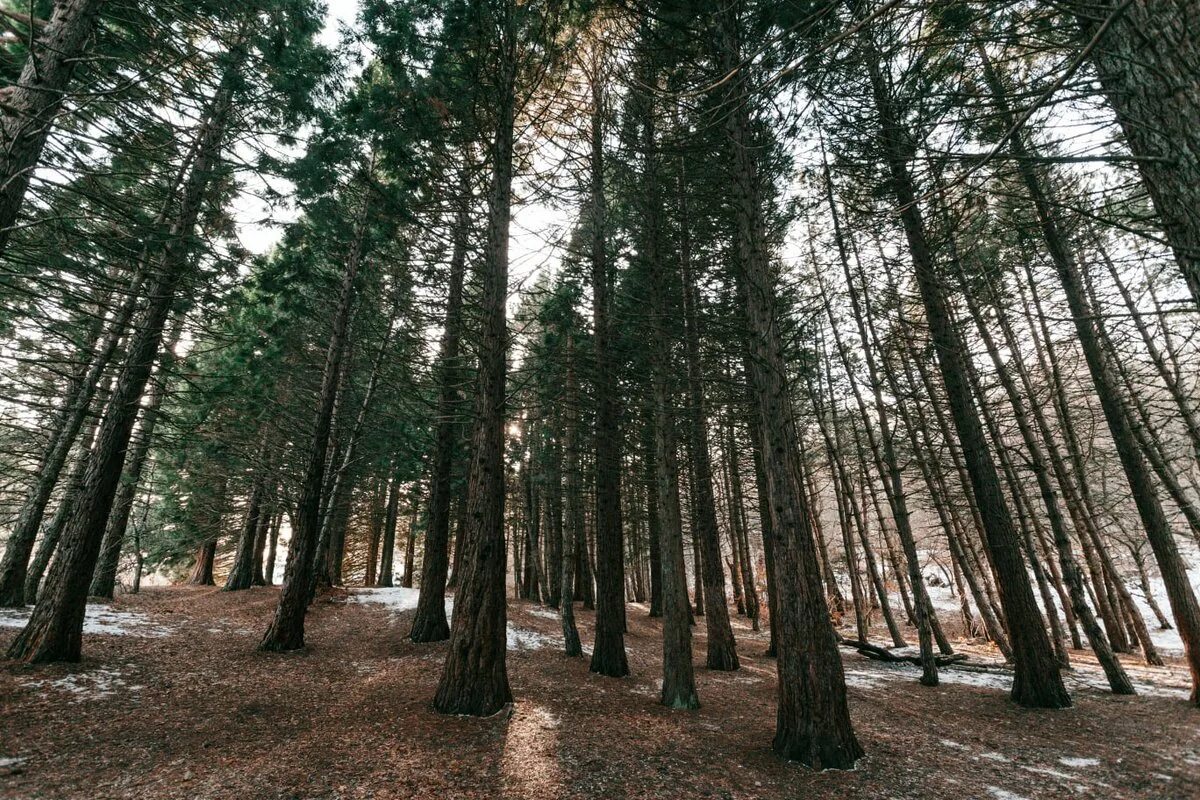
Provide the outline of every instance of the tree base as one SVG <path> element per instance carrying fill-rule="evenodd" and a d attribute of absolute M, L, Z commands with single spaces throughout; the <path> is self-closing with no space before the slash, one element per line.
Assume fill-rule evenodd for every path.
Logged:
<path fill-rule="evenodd" d="M 434 614 L 422 614 L 419 609 L 408 637 L 413 643 L 428 643 L 444 641 L 450 639 L 450 629 L 445 617 L 444 610 L 440 618 Z"/>
<path fill-rule="evenodd" d="M 718 671 L 736 671 L 741 667 L 736 650 L 732 647 L 719 646 L 711 646 L 707 649 L 706 662 L 706 667 L 711 670 Z"/>

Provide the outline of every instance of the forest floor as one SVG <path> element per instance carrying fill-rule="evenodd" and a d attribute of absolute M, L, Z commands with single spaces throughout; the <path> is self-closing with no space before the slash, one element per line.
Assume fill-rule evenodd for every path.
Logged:
<path fill-rule="evenodd" d="M 1187 671 L 1178 663 L 1155 670 L 1126 659 L 1141 695 L 1121 698 L 1104 692 L 1101 675 L 1082 653 L 1069 679 L 1076 706 L 1062 711 L 1030 711 L 1007 701 L 1008 678 L 985 645 L 967 645 L 969 666 L 943 670 L 943 685 L 930 689 L 916 684 L 917 670 L 845 654 L 852 717 L 868 756 L 852 771 L 816 773 L 778 760 L 769 749 L 775 722 L 775 665 L 762 655 L 767 636 L 736 622 L 742 670 L 730 673 L 696 670 L 701 710 L 673 713 L 657 703 L 660 651 L 659 621 L 647 619 L 645 606 L 628 606 L 630 677 L 617 680 L 591 675 L 586 660 L 565 658 L 556 614 L 533 604 L 510 600 L 508 673 L 516 701 L 512 709 L 487 719 L 439 716 L 430 707 L 446 644 L 416 645 L 403 639 L 413 613 L 404 589 L 322 597 L 309 613 L 307 651 L 283 656 L 258 653 L 254 648 L 274 609 L 276 589 L 262 588 L 240 593 L 184 587 L 153 590 L 90 609 L 83 664 L 31 668 L 0 661 L 0 798 L 955 798 L 1200 798 L 1200 713 L 1186 704 Z M 0 618 L 0 648 L 13 639 L 17 618 Z M 580 611 L 581 635 L 590 643 L 593 614 Z M 703 664 L 703 625 L 694 639 L 697 661 Z"/>

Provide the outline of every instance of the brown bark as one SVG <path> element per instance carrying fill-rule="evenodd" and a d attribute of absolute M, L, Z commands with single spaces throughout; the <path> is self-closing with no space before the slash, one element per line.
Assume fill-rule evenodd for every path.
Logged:
<path fill-rule="evenodd" d="M 69 91 L 75 70 L 94 31 L 104 0 L 58 0 L 46 25 L 41 27 L 33 41 L 17 82 L 6 90 L 4 112 L 0 119 L 0 255 L 6 250 L 8 239 L 20 212 L 32 176 L 39 164 L 45 144 Z"/>
<path fill-rule="evenodd" d="M 467 491 L 467 518 L 460 579 L 446 660 L 432 706 L 441 713 L 489 716 L 512 700 L 506 669 L 506 629 L 504 512 L 505 496 L 504 437 L 506 402 L 508 248 L 511 213 L 515 95 L 516 45 L 508 14 L 498 44 L 501 62 L 495 108 L 497 125 L 492 148 L 487 240 L 480 268 L 480 317 L 479 370 Z"/>

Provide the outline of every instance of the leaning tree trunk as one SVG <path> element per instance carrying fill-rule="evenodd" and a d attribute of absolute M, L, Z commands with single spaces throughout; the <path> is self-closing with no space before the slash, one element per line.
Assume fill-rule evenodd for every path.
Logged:
<path fill-rule="evenodd" d="M 1131 427 L 1127 409 L 1118 391 L 1115 377 L 1102 349 L 1094 312 L 1088 302 L 1079 266 L 1063 232 L 1056 208 L 1033 164 L 1024 128 L 1008 125 L 1015 132 L 1010 141 L 1020 175 L 1033 204 L 1046 248 L 1057 270 L 1090 375 L 1121 464 L 1162 575 L 1174 616 L 1179 629 L 1192 679 L 1191 702 L 1200 704 L 1200 608 L 1148 466 Z M 997 101 L 1003 117 L 1011 123 L 1013 116 L 1008 110 L 1006 97 L 997 92 Z"/>
<path fill-rule="evenodd" d="M 136 442 L 129 460 L 108 521 L 99 559 L 89 590 L 91 596 L 111 599 L 114 594 L 121 552 L 134 502 L 149 454 L 162 403 L 166 393 L 166 382 L 174 363 L 174 349 L 180 335 L 184 318 L 182 314 L 177 316 L 163 348 L 138 429 Z"/>
<path fill-rule="evenodd" d="M 735 226 L 735 249 L 741 295 L 749 328 L 751 376 L 757 412 L 762 424 L 762 447 L 772 519 L 780 620 L 777 629 L 778 711 L 773 749 L 781 756 L 817 768 L 850 768 L 863 753 L 850 721 L 842 663 L 825 600 L 804 494 L 798 490 L 795 458 L 798 451 L 796 433 L 791 417 L 787 375 L 777 315 L 775 286 L 768 260 L 756 151 L 751 133 L 745 70 L 739 69 L 742 61 L 738 19 L 731 8 L 721 14 L 720 40 L 722 67 L 731 78 L 726 82 L 726 126 L 731 150 L 731 203 Z"/>
<path fill-rule="evenodd" d="M 1067 4 L 1077 19 L 1081 48 L 1094 43 L 1089 56 L 1108 102 L 1112 106 L 1151 199 L 1161 219 L 1163 230 L 1194 299 L 1200 305 L 1200 80 L 1200 40 L 1195 27 L 1200 16 L 1199 0 L 1072 0 Z"/>
<path fill-rule="evenodd" d="M 505 481 L 504 450 L 507 339 L 506 308 L 515 103 L 516 44 L 509 29 L 501 39 L 500 92 L 496 98 L 497 128 L 493 145 L 487 245 L 480 267 L 480 316 L 479 373 L 467 493 L 467 523 L 460 580 L 451 627 L 449 648 L 432 706 L 441 713 L 489 716 L 512 700 L 506 669 L 505 537 L 504 532 Z"/>
<path fill-rule="evenodd" d="M 133 330 L 126 356 L 103 418 L 81 492 L 46 581 L 46 585 L 28 623 L 9 648 L 8 657 L 26 662 L 79 661 L 87 592 L 92 577 L 143 394 L 164 336 L 164 328 L 178 289 L 190 266 L 188 251 L 215 164 L 219 158 L 232 99 L 232 68 L 223 80 L 208 117 L 199 131 L 196 155 L 180 200 L 177 219 L 167 234 L 147 287 L 146 304 Z"/>
<path fill-rule="evenodd" d="M 895 118 L 887 88 L 877 60 L 872 56 L 868 66 L 876 110 L 880 118 L 880 140 L 909 248 L 926 317 L 950 407 L 951 417 L 965 458 L 968 475 L 984 527 L 986 544 L 999 586 L 1001 603 L 1008 625 L 1015 666 L 1011 697 L 1018 704 L 1031 707 L 1060 708 L 1071 704 L 1021 556 L 1019 539 L 1005 499 L 967 378 L 961 342 L 951 322 L 941 278 L 936 271 L 904 150 L 907 134 Z"/>
<path fill-rule="evenodd" d="M 342 366 L 355 291 L 355 283 L 363 255 L 369 205 L 364 190 L 335 308 L 330 339 L 326 349 L 321 388 L 317 397 L 317 409 L 310 446 L 297 504 L 296 523 L 292 533 L 279 600 L 275 614 L 259 646 L 261 650 L 279 652 L 304 648 L 304 623 L 314 579 L 314 571 L 321 525 L 321 504 L 333 417 L 341 380 Z M 373 156 L 371 166 L 365 180 L 373 178 Z"/>
<path fill-rule="evenodd" d="M 46 141 L 67 96 L 76 66 L 95 30 L 99 12 L 106 0 L 56 0 L 50 20 L 33 40 L 18 81 L 7 89 L 3 102 L 3 114 L 0 118 L 0 255 L 5 251 L 10 234 L 20 212 L 32 176 L 41 160 Z"/>

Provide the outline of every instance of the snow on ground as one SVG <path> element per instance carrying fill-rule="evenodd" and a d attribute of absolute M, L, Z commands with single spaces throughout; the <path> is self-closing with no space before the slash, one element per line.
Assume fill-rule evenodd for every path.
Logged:
<path fill-rule="evenodd" d="M 359 589 L 352 591 L 349 596 L 349 602 L 384 605 L 393 615 L 416 609 L 419 598 L 419 590 L 414 588 L 391 587 Z M 506 632 L 507 650 L 533 650 L 555 645 L 554 639 L 538 632 L 516 627 L 509 621 Z M 531 609 L 529 613 L 539 616 L 557 619 L 558 614 L 538 609 Z M 453 614 L 453 597 L 447 596 L 446 601 L 447 614 Z"/>
<path fill-rule="evenodd" d="M 148 617 L 140 613 L 114 610 L 106 605 L 90 604 L 86 608 L 83 632 L 89 634 L 124 635 L 144 637 L 163 637 L 171 634 L 172 630 L 152 622 Z M 10 627 L 21 628 L 26 625 L 32 612 L 32 608 L 0 610 L 0 627 Z"/>
<path fill-rule="evenodd" d="M 538 632 L 514 627 L 511 622 L 507 624 L 507 650 L 535 650 L 554 645 L 554 640 Z"/>
<path fill-rule="evenodd" d="M 72 697 L 73 702 L 80 702 L 108 697 L 120 691 L 138 691 L 142 686 L 128 684 L 119 670 L 104 668 L 89 671 L 72 673 L 56 679 L 36 680 L 25 682 L 28 687 L 65 693 Z"/>
<path fill-rule="evenodd" d="M 997 800 L 1028 800 L 1023 796 L 1000 787 L 988 786 L 987 789 L 989 795 Z"/>
<path fill-rule="evenodd" d="M 540 617 L 548 619 L 559 620 L 560 616 L 559 612 L 550 609 L 536 608 L 529 608 L 526 612 L 532 616 Z"/>
<path fill-rule="evenodd" d="M 1063 756 L 1058 759 L 1059 763 L 1065 766 L 1075 768 L 1082 768 L 1100 766 L 1100 761 L 1096 758 Z"/>

